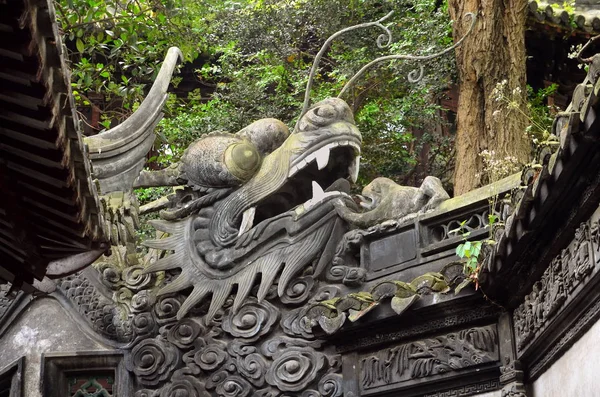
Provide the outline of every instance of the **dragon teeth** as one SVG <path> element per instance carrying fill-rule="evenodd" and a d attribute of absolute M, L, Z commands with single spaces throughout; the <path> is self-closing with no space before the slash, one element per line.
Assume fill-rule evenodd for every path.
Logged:
<path fill-rule="evenodd" d="M 316 160 L 317 161 L 318 169 L 321 170 L 325 168 L 328 164 L 330 156 L 330 149 L 329 145 L 327 145 L 318 150 L 315 154 Z"/>
<path fill-rule="evenodd" d="M 357 181 L 359 172 L 360 164 L 360 155 L 359 155 L 354 158 L 354 160 L 349 167 L 349 172 L 351 180 L 354 184 Z"/>
<path fill-rule="evenodd" d="M 315 181 L 312 181 L 312 198 L 311 200 L 319 201 L 325 197 L 325 193 L 321 186 Z"/>
<path fill-rule="evenodd" d="M 256 211 L 256 207 L 251 207 L 244 211 L 242 221 L 238 235 L 239 236 L 251 229 L 253 226 L 254 219 Z"/>
<path fill-rule="evenodd" d="M 295 165 L 291 167 L 288 173 L 288 177 L 291 177 L 314 161 L 316 161 L 318 169 L 321 170 L 327 167 L 330 157 L 330 150 L 339 146 L 348 146 L 354 148 L 356 153 L 360 153 L 360 145 L 355 142 L 348 140 L 332 142 L 322 147 L 316 151 L 306 156 Z M 349 168 L 351 178 L 355 183 L 358 175 L 359 160 L 360 154 L 355 159 L 353 163 Z"/>
<path fill-rule="evenodd" d="M 290 170 L 288 174 L 288 177 L 290 177 L 294 175 L 299 171 L 299 167 L 296 165 L 297 166 L 293 166 Z"/>

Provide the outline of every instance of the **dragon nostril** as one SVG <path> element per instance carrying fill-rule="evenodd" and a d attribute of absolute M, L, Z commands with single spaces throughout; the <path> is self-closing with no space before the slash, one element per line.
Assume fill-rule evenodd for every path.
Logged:
<path fill-rule="evenodd" d="M 321 106 L 316 107 L 314 111 L 316 115 L 325 118 L 331 118 L 335 117 L 336 113 L 336 111 L 334 107 L 330 105 L 326 104 Z"/>

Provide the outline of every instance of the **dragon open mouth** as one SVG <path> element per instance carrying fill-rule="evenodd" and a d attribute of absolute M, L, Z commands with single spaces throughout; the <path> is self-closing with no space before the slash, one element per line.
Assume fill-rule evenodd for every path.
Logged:
<path fill-rule="evenodd" d="M 218 189 L 199 198 L 195 212 L 188 217 L 168 222 L 155 223 L 156 228 L 171 235 L 169 237 L 145 242 L 148 246 L 173 252 L 149 266 L 145 271 L 152 272 L 181 268 L 183 272 L 158 292 L 165 294 L 194 287 L 178 312 L 177 318 L 181 318 L 193 307 L 206 300 L 210 300 L 210 306 L 206 315 L 207 322 L 212 319 L 231 294 L 235 294 L 232 309 L 235 313 L 249 295 L 255 295 L 259 302 L 266 298 L 271 288 L 276 285 L 278 295 L 283 296 L 294 278 L 306 272 L 319 275 L 331 264 L 334 248 L 346 229 L 346 225 L 337 212 L 333 201 L 341 199 L 348 205 L 355 204 L 349 194 L 350 181 L 356 181 L 359 169 L 361 135 L 355 124 L 350 107 L 340 99 L 329 98 L 313 106 L 299 119 L 298 128 L 261 160 L 255 173 L 237 189 Z M 185 173 L 197 170 L 199 176 L 214 175 L 214 170 L 226 170 L 228 165 L 208 163 L 207 167 L 194 167 L 196 163 L 203 164 L 230 141 L 221 142 L 222 137 L 214 135 L 200 141 L 196 151 L 188 151 Z M 256 124 L 268 133 L 274 121 Z M 255 137 L 257 142 L 272 137 L 261 133 Z M 217 148 L 207 154 L 199 148 L 212 149 L 212 145 Z M 210 138 L 219 144 L 208 145 Z M 227 192 L 227 196 L 220 198 L 220 192 Z"/>
<path fill-rule="evenodd" d="M 299 216 L 307 212 L 317 204 L 334 197 L 345 197 L 349 199 L 349 183 L 343 182 L 348 178 L 355 183 L 359 172 L 360 152 L 360 144 L 353 139 L 339 139 L 327 142 L 293 163 L 290 168 L 287 182 L 275 192 L 248 209 L 244 211 L 239 236 L 261 222 L 294 209 Z"/>

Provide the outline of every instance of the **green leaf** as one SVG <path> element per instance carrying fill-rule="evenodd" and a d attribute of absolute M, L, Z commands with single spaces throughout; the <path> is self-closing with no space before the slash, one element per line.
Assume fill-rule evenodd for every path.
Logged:
<path fill-rule="evenodd" d="M 460 258 L 464 258 L 465 256 L 465 247 L 464 249 L 465 244 L 461 244 L 456 247 L 456 255 L 460 257 Z"/>
<path fill-rule="evenodd" d="M 471 257 L 471 250 L 472 244 L 470 241 L 466 241 L 463 246 L 463 251 L 465 256 L 467 257 Z"/>
<path fill-rule="evenodd" d="M 482 245 L 483 244 L 479 241 L 476 242 L 472 244 L 471 252 L 471 256 L 475 258 L 478 258 Z"/>
<path fill-rule="evenodd" d="M 478 263 L 477 258 L 473 257 L 470 257 L 467 262 L 467 265 L 471 273 L 475 273 L 477 270 Z"/>
<path fill-rule="evenodd" d="M 83 42 L 79 37 L 76 41 L 76 46 L 77 50 L 81 53 L 83 53 L 85 49 L 85 46 Z"/>

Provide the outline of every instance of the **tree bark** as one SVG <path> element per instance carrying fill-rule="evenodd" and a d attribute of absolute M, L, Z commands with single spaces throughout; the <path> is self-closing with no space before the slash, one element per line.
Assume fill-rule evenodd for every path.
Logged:
<path fill-rule="evenodd" d="M 458 195 L 478 187 L 482 181 L 478 176 L 483 174 L 483 163 L 480 154 L 483 150 L 494 150 L 497 160 L 512 156 L 525 165 L 530 155 L 530 143 L 525 130 L 528 124 L 527 110 L 526 101 L 526 61 L 525 44 L 526 0 L 449 0 L 449 9 L 450 17 L 455 20 L 454 39 L 457 40 L 464 35 L 469 25 L 465 12 L 477 12 L 478 20 L 472 32 L 456 51 L 456 57 L 459 82 L 459 95 L 457 115 L 456 162 L 454 177 L 454 194 Z M 519 109 L 505 109 L 493 115 L 499 108 L 499 102 L 494 100 L 492 93 L 497 84 L 507 80 L 507 87 L 511 94 L 515 88 L 517 105 Z"/>

